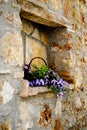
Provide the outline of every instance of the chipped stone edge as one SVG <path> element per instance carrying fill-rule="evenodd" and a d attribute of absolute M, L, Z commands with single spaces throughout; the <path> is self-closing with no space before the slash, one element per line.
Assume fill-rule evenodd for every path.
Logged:
<path fill-rule="evenodd" d="M 11 70 L 0 70 L 0 74 L 10 74 L 11 72 Z"/>
<path fill-rule="evenodd" d="M 28 0 L 30 1 L 27 1 L 35 5 L 36 6 L 41 7 L 41 8 L 46 10 L 48 13 L 49 14 L 50 13 L 53 17 L 55 15 L 56 17 L 56 19 L 52 18 L 55 20 L 53 21 L 51 19 L 51 22 L 53 22 L 57 24 L 64 27 L 64 26 L 67 27 L 69 25 L 72 29 L 72 26 L 70 22 L 70 20 L 69 20 L 65 17 L 60 14 L 56 13 L 53 9 L 53 11 L 50 9 L 49 9 L 42 5 L 37 3 L 35 3 L 35 1 Z M 21 6 L 17 1 L 17 5 L 18 4 L 20 8 L 22 8 L 22 11 L 24 7 L 21 7 Z M 24 10 L 24 12 L 27 12 L 27 10 Z M 60 19 L 57 19 L 59 15 Z M 58 25 L 54 26 L 57 27 L 57 26 Z M 29 11 L 28 13 L 30 13 Z M 32 14 L 32 13 L 31 12 L 31 14 Z M 37 17 L 38 17 L 38 16 L 37 15 Z M 60 24 L 60 22 L 61 22 L 61 23 Z"/>
<path fill-rule="evenodd" d="M 37 87 L 39 86 L 31 88 L 29 87 L 30 90 L 35 92 L 36 93 L 30 93 L 29 91 L 28 96 L 29 97 L 33 96 L 44 93 L 53 92 L 45 87 L 39 87 L 41 86 Z M 35 91 L 35 90 L 36 90 L 37 91 Z"/>

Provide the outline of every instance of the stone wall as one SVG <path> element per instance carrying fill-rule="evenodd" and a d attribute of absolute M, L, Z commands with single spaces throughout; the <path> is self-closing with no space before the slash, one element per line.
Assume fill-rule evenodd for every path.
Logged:
<path fill-rule="evenodd" d="M 0 0 L 0 130 L 41 130 L 39 129 L 46 130 L 86 130 L 87 124 L 87 56 L 86 52 L 87 46 L 87 0 L 26 0 Z M 56 70 L 60 76 L 70 83 L 72 90 L 71 94 L 72 98 L 69 100 L 64 101 L 60 101 L 53 93 L 44 87 L 33 88 L 29 88 L 28 92 L 22 89 L 27 89 L 28 83 L 23 81 L 23 66 L 25 62 L 28 63 L 33 56 L 40 56 L 44 58 L 52 68 Z M 28 93 L 28 97 L 24 99 L 20 97 L 20 92 L 21 88 L 23 92 Z M 39 65 L 43 63 L 36 61 L 35 63 Z M 26 47 L 25 44 L 25 36 L 26 38 Z"/>

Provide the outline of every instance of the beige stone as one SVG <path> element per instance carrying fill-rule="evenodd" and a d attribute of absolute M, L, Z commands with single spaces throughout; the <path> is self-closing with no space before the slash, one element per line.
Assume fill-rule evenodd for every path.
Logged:
<path fill-rule="evenodd" d="M 40 32 L 41 41 L 46 45 L 48 45 L 48 38 L 45 32 Z"/>
<path fill-rule="evenodd" d="M 82 83 L 83 79 L 82 73 L 81 72 L 79 68 L 77 69 L 76 67 L 75 72 L 75 88 L 81 88 Z"/>
<path fill-rule="evenodd" d="M 28 64 L 32 58 L 39 56 L 41 57 L 46 61 L 48 60 L 46 59 L 47 57 L 46 47 L 35 41 L 27 37 L 26 40 L 26 63 Z M 44 64 L 44 62 L 43 61 L 39 59 L 36 59 L 31 63 L 37 65 L 38 67 L 42 64 Z"/>
<path fill-rule="evenodd" d="M 0 126 L 0 130 L 6 129 L 9 130 L 8 125 L 4 124 L 1 124 Z"/>
<path fill-rule="evenodd" d="M 14 75 L 14 78 L 18 79 L 19 78 L 23 78 L 24 76 L 24 71 L 17 71 L 19 72 L 14 72 L 13 77 Z"/>
<path fill-rule="evenodd" d="M 23 98 L 27 98 L 29 95 L 29 82 L 26 80 L 22 80 L 22 87 L 20 93 L 19 91 L 19 96 Z"/>
<path fill-rule="evenodd" d="M 1 92 L 3 87 L 4 81 L 0 81 L 0 92 Z M 3 98 L 0 94 L 0 104 L 3 103 Z"/>
<path fill-rule="evenodd" d="M 77 111 L 81 109 L 82 104 L 80 98 L 78 96 L 75 101 L 75 107 Z"/>
<path fill-rule="evenodd" d="M 55 115 L 61 116 L 61 109 L 62 105 L 61 100 L 58 96 L 56 102 Z"/>
<path fill-rule="evenodd" d="M 13 66 L 18 66 L 16 65 L 21 66 L 23 65 L 23 52 L 22 39 L 20 34 L 16 33 L 12 34 L 13 33 L 6 33 L 2 39 L 1 43 L 0 44 L 1 48 L 0 55 L 4 58 L 4 62 L 7 63 L 8 63 Z M 2 43 L 4 44 L 1 44 Z"/>
<path fill-rule="evenodd" d="M 3 12 L 3 14 L 5 18 L 9 24 L 13 24 L 15 28 L 16 27 L 21 29 L 22 25 L 20 17 L 18 13 L 18 12 L 15 11 L 13 14 L 10 12 L 6 10 L 6 11 Z"/>
<path fill-rule="evenodd" d="M 62 0 L 57 0 L 59 1 L 55 0 L 51 0 L 50 3 L 50 7 L 53 7 L 55 10 L 62 11 L 62 7 L 63 5 Z"/>
<path fill-rule="evenodd" d="M 87 63 L 87 55 L 85 54 L 83 58 L 83 62 Z"/>
<path fill-rule="evenodd" d="M 10 74 L 11 72 L 11 70 L 0 70 L 0 74 Z"/>
<path fill-rule="evenodd" d="M 22 124 L 22 128 L 25 128 L 22 130 L 26 130 L 33 127 L 34 124 L 33 121 L 31 114 L 34 114 L 34 109 L 35 109 L 33 105 L 30 103 L 27 104 L 26 101 L 27 100 L 23 101 L 25 102 L 21 101 L 19 106 L 18 107 L 17 115 L 15 116 L 19 115 L 19 119 L 21 120 Z M 21 128 L 21 123 L 20 126 Z"/>
<path fill-rule="evenodd" d="M 4 81 L 0 81 L 0 91 L 2 91 L 2 86 L 3 88 Z"/>
<path fill-rule="evenodd" d="M 29 87 L 29 96 L 38 95 L 36 94 L 48 92 L 50 91 L 45 87 L 42 87 L 39 86 L 35 87 L 31 87 L 33 88 Z M 49 98 L 51 96 L 53 96 L 49 94 Z M 47 96 L 47 95 L 46 94 L 46 96 Z"/>
<path fill-rule="evenodd" d="M 3 98 L 4 97 L 0 96 L 0 104 L 3 103 Z"/>
<path fill-rule="evenodd" d="M 71 14 L 70 10 L 71 12 L 71 2 L 68 0 L 66 1 L 64 1 L 65 7 L 64 11 L 64 15 L 68 18 L 72 17 L 71 16 L 70 12 Z"/>
<path fill-rule="evenodd" d="M 39 92 L 39 87 L 36 88 L 32 87 L 34 88 L 29 87 L 29 96 L 33 96 L 38 94 Z"/>
<path fill-rule="evenodd" d="M 21 82 L 22 88 L 21 86 L 21 90 L 20 90 L 18 95 L 23 98 L 28 98 L 29 96 L 33 96 L 38 94 L 41 93 L 50 92 L 50 90 L 46 87 L 39 87 L 41 86 L 33 87 L 29 87 L 29 81 L 25 80 L 22 80 Z M 54 96 L 53 92 L 51 95 L 50 93 L 46 95 L 46 98 L 53 97 Z"/>
<path fill-rule="evenodd" d="M 32 36 L 37 39 L 40 40 L 40 33 L 37 28 L 35 28 L 33 33 Z"/>
<path fill-rule="evenodd" d="M 43 93 L 45 94 L 45 98 L 50 98 L 55 97 L 55 94 L 53 92 L 49 92 L 51 91 L 49 88 L 48 93 Z"/>
<path fill-rule="evenodd" d="M 25 130 L 25 129 L 22 125 L 19 129 L 18 127 L 17 130 Z"/>
<path fill-rule="evenodd" d="M 7 22 L 11 24 L 13 23 L 13 14 L 11 14 L 6 10 L 5 12 L 4 10 L 4 14 L 3 12 L 5 19 L 6 17 Z"/>
<path fill-rule="evenodd" d="M 80 6 L 81 12 L 85 13 L 83 14 L 87 13 L 87 9 L 86 6 L 81 4 Z"/>
<path fill-rule="evenodd" d="M 68 58 L 62 58 L 62 60 L 63 64 L 67 64 L 66 65 L 70 67 L 68 68 L 73 68 L 75 64 L 75 60 L 74 62 L 73 57 L 72 59 Z"/>
<path fill-rule="evenodd" d="M 0 125 L 0 130 L 12 130 L 11 122 L 12 121 L 8 120 L 6 121 L 1 124 Z"/>
<path fill-rule="evenodd" d="M 1 90 L 0 94 L 3 99 L 3 104 L 5 104 L 9 102 L 11 100 L 12 100 L 14 92 L 14 90 L 13 86 L 10 85 L 9 82 L 5 81 L 2 87 L 2 92 Z"/>
<path fill-rule="evenodd" d="M 72 15 L 77 22 L 81 23 L 81 19 L 80 12 L 78 7 L 77 5 L 75 9 L 73 9 L 72 14 Z"/>
<path fill-rule="evenodd" d="M 48 0 L 39 0 L 39 2 L 48 4 Z"/>
<path fill-rule="evenodd" d="M 21 19 L 19 13 L 20 12 L 15 12 L 13 15 L 13 23 L 14 27 L 19 28 L 17 29 L 22 29 L 22 24 Z"/>
<path fill-rule="evenodd" d="M 31 38 L 33 38 L 34 39 L 35 38 L 35 40 L 38 40 L 39 42 L 41 41 L 41 42 L 43 42 L 44 44 L 48 44 L 48 39 L 47 36 L 45 32 L 42 32 L 40 30 L 38 30 L 38 28 L 37 28 L 33 24 L 31 24 L 31 22 L 27 20 L 22 19 L 22 29 L 24 32 L 29 35 L 30 38 L 30 35 L 31 35 Z M 30 34 L 30 35 L 29 35 Z M 31 34 L 32 34 L 32 35 Z"/>
<path fill-rule="evenodd" d="M 22 19 L 22 30 L 27 34 L 31 34 L 33 32 L 34 28 L 31 23 L 31 22 L 28 21 L 24 19 Z"/>
<path fill-rule="evenodd" d="M 59 26 L 66 26 L 70 24 L 68 20 L 60 14 L 56 13 L 56 12 L 49 9 L 48 9 L 42 5 L 42 4 L 37 1 L 36 3 L 36 1 L 28 0 L 29 1 L 23 0 L 24 1 L 17 0 L 18 4 L 21 6 L 23 11 L 21 13 L 21 17 L 23 17 L 30 20 L 35 22 L 38 23 L 43 24 L 49 26 L 54 26 L 52 27 Z M 58 6 L 58 4 L 56 4 L 57 1 L 51 3 L 54 3 L 51 5 L 55 4 L 55 6 Z"/>

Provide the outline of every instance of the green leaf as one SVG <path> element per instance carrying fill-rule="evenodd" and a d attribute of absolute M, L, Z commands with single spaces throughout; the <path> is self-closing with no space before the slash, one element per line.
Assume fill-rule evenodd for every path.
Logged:
<path fill-rule="evenodd" d="M 58 94 L 58 92 L 56 88 L 54 87 L 56 86 L 51 86 L 50 88 L 52 91 L 53 92 L 56 94 Z"/>

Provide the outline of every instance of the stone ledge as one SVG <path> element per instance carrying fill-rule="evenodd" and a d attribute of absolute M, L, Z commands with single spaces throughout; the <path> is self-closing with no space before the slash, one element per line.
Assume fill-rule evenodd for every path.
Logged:
<path fill-rule="evenodd" d="M 51 90 L 45 87 L 38 86 L 36 87 L 29 87 L 29 82 L 26 80 L 22 80 L 21 83 L 22 87 L 19 93 L 19 96 L 23 98 L 27 98 L 27 97 L 36 95 L 40 93 L 51 92 Z M 54 95 L 54 94 L 53 93 L 53 95 Z"/>
<path fill-rule="evenodd" d="M 11 70 L 0 70 L 0 74 L 10 74 L 11 72 Z"/>
<path fill-rule="evenodd" d="M 29 96 L 31 96 L 36 95 L 40 93 L 51 92 L 51 90 L 50 90 L 45 87 L 41 87 L 37 86 L 38 87 L 32 87 L 34 88 L 29 87 Z"/>
<path fill-rule="evenodd" d="M 65 17 L 59 13 L 59 14 L 55 12 L 56 11 L 50 9 L 46 6 L 44 6 L 40 4 L 37 2 L 29 0 L 17 0 L 18 5 L 20 5 L 22 11 L 21 12 L 21 17 L 24 17 L 26 19 L 42 24 L 48 26 L 55 27 L 59 27 L 63 26 L 68 27 L 66 26 L 71 26 L 70 21 Z"/>
<path fill-rule="evenodd" d="M 30 96 L 34 96 L 40 93 L 52 92 L 51 97 L 53 95 L 54 96 L 55 95 L 51 90 L 44 86 L 31 87 L 29 86 L 29 82 L 26 80 L 22 80 L 21 83 L 22 87 L 20 93 L 19 91 L 19 96 L 23 98 L 26 98 Z M 73 90 L 74 86 L 72 85 L 70 85 L 70 89 Z"/>
<path fill-rule="evenodd" d="M 39 87 L 41 86 L 33 87 L 29 87 L 29 85 L 27 89 L 25 86 L 25 91 L 23 87 L 19 93 L 19 96 L 23 98 L 25 98 L 37 95 L 43 93 L 49 93 L 49 97 L 51 97 L 55 95 L 56 94 L 52 93 L 53 92 L 45 87 Z M 22 91 L 22 95 L 21 93 Z"/>

